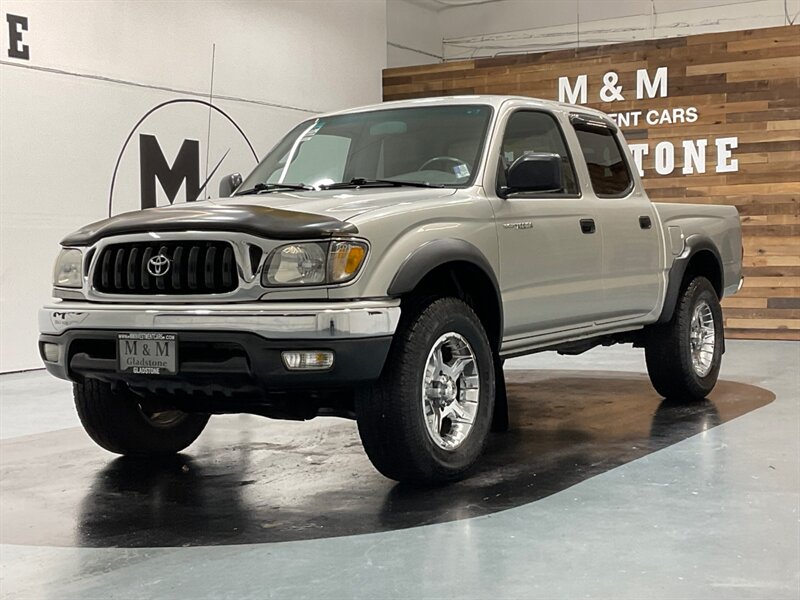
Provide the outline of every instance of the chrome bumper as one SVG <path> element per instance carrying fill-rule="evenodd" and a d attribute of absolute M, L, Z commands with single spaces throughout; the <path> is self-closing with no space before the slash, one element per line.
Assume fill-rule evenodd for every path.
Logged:
<path fill-rule="evenodd" d="M 133 330 L 161 330 L 170 331 L 195 330 L 250 332 L 268 339 L 346 339 L 376 337 L 394 334 L 400 315 L 399 300 L 378 301 L 277 303 L 260 303 L 189 305 L 96 304 L 85 302 L 55 302 L 40 309 L 38 318 L 40 334 L 58 335 L 70 329 Z"/>

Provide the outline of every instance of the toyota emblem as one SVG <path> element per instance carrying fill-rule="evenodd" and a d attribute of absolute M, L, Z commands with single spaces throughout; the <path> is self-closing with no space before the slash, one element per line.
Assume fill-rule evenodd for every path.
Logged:
<path fill-rule="evenodd" d="M 154 276 L 164 276 L 169 270 L 171 263 L 170 259 L 166 256 L 162 254 L 159 254 L 152 257 L 147 263 L 147 269 L 148 273 Z"/>

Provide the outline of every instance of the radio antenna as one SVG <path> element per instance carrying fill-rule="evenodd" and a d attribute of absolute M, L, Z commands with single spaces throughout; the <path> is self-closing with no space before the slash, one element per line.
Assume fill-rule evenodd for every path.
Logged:
<path fill-rule="evenodd" d="M 207 184 L 208 178 L 209 161 L 210 147 L 211 123 L 212 117 L 213 93 L 215 58 L 215 43 L 212 43 L 212 51 L 211 72 L 210 83 L 209 102 L 206 149 L 205 172 L 205 179 Z M 209 199 L 208 188 L 206 188 L 206 199 Z"/>

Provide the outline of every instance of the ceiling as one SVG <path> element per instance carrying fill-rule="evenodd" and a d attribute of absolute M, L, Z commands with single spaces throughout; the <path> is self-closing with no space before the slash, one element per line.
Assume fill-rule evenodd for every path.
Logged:
<path fill-rule="evenodd" d="M 751 2 L 754 0 L 640 0 L 645 12 L 649 11 L 651 3 L 654 7 L 659 3 L 658 9 L 665 10 L 685 10 L 696 8 L 726 5 Z M 403 1 L 437 12 L 448 9 L 462 7 L 491 4 L 507 1 L 508 0 L 403 0 Z M 583 0 L 584 4 L 591 3 L 595 8 L 600 0 Z M 637 0 L 620 0 L 620 4 L 632 4 Z M 541 3 L 547 4 L 552 0 L 535 0 Z M 781 0 L 773 0 L 777 3 Z M 800 0 L 792 0 L 799 3 Z"/>
<path fill-rule="evenodd" d="M 405 0 L 410 3 L 437 12 L 445 9 L 483 4 L 488 4 L 505 1 L 503 0 Z"/>

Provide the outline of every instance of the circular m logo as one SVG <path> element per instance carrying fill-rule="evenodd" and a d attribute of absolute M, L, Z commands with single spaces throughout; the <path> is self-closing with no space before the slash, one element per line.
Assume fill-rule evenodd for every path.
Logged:
<path fill-rule="evenodd" d="M 160 103 L 149 110 L 138 120 L 126 138 L 116 162 L 110 186 L 108 201 L 108 217 L 114 213 L 114 191 L 123 158 L 131 142 L 138 143 L 138 156 L 131 151 L 131 159 L 139 161 L 136 166 L 139 186 L 138 209 L 152 208 L 158 204 L 157 196 L 170 204 L 176 201 L 181 189 L 185 189 L 185 201 L 190 202 L 200 199 L 227 157 L 232 158 L 241 166 L 242 160 L 257 165 L 258 157 L 250 141 L 240 126 L 221 108 L 204 100 L 181 98 Z M 215 138 L 214 150 L 210 148 L 211 115 L 216 116 Z M 129 188 L 133 182 L 129 177 L 123 177 L 126 192 L 125 197 L 130 198 Z M 200 141 L 203 137 L 207 148 L 201 153 Z M 130 174 L 131 161 L 126 159 L 127 169 L 122 169 Z M 201 162 L 205 162 L 205 171 L 201 170 Z M 178 147 L 177 154 L 170 147 Z M 142 131 L 146 121 L 147 129 Z"/>

